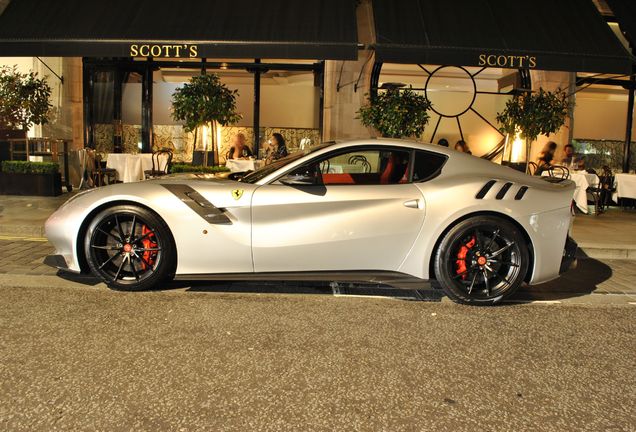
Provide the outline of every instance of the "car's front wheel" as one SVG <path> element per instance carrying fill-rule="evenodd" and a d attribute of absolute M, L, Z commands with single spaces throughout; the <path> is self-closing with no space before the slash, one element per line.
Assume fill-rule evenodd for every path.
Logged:
<path fill-rule="evenodd" d="M 518 228 L 508 221 L 494 216 L 476 216 L 465 220 L 452 227 L 444 236 L 436 252 L 434 264 L 435 273 L 437 280 L 450 298 L 457 302 L 471 304 L 495 304 L 513 294 L 523 282 L 528 269 L 530 256 L 525 238 Z"/>
<path fill-rule="evenodd" d="M 167 226 L 158 216 L 144 208 L 130 205 L 119 205 L 102 210 L 92 220 L 85 235 L 84 246 L 85 255 L 92 273 L 99 277 L 113 289 L 124 290 L 143 290 L 151 288 L 164 281 L 170 276 L 174 268 L 175 258 L 174 242 Z"/>

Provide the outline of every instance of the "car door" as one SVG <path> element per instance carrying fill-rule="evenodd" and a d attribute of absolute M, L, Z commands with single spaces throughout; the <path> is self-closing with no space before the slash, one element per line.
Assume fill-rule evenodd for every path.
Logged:
<path fill-rule="evenodd" d="M 397 270 L 410 249 L 424 221 L 425 207 L 422 194 L 409 180 L 409 160 L 412 154 L 408 149 L 376 146 L 370 146 L 333 152 L 325 156 L 319 156 L 288 174 L 284 178 L 258 188 L 252 197 L 252 249 L 255 272 L 346 270 Z"/>

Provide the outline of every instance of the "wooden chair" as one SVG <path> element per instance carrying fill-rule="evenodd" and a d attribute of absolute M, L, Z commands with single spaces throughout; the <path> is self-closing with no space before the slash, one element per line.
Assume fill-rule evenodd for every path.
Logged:
<path fill-rule="evenodd" d="M 94 157 L 95 162 L 94 167 L 92 174 L 92 179 L 95 186 L 100 187 L 104 185 L 104 181 L 107 180 L 107 184 L 111 184 L 117 182 L 117 171 L 113 168 L 107 168 L 104 160 L 104 154 L 100 152 L 95 152 Z"/>
<path fill-rule="evenodd" d="M 598 215 L 604 212 L 606 207 L 609 207 L 609 203 L 611 199 L 612 192 L 614 191 L 614 176 L 611 170 L 608 166 L 604 166 L 602 175 L 598 176 L 599 180 L 599 185 L 593 185 L 587 188 L 586 192 L 591 196 L 595 206 L 595 214 Z"/>
<path fill-rule="evenodd" d="M 352 155 L 348 160 L 348 164 L 352 165 L 361 164 L 365 173 L 369 173 L 371 170 L 371 166 L 366 157 L 362 155 Z"/>
<path fill-rule="evenodd" d="M 534 162 L 529 162 L 527 166 L 527 174 L 531 175 L 535 175 L 536 172 L 538 168 L 538 165 Z"/>
<path fill-rule="evenodd" d="M 152 155 L 152 170 L 145 170 L 144 173 L 145 179 L 160 177 L 168 174 L 170 168 L 173 155 L 172 151 L 168 149 L 162 149 L 155 151 Z"/>
<path fill-rule="evenodd" d="M 563 180 L 569 179 L 570 177 L 569 169 L 567 167 L 559 165 L 552 165 L 547 169 L 550 177 Z"/>

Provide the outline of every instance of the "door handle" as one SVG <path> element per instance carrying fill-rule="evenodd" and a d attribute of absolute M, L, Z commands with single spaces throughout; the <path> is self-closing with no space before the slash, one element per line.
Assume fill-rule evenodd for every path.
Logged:
<path fill-rule="evenodd" d="M 419 209 L 420 207 L 420 200 L 418 199 L 412 199 L 414 200 L 409 200 L 404 202 L 403 205 L 406 207 L 410 208 Z"/>

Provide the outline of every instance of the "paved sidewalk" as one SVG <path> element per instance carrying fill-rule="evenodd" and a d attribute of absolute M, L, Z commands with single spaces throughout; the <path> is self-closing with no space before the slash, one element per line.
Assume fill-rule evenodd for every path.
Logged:
<path fill-rule="evenodd" d="M 0 195 L 0 235 L 10 236 L 39 237 L 44 236 L 44 223 L 52 213 L 73 195 L 77 193 L 77 191 L 69 193 L 65 193 L 57 197 L 39 197 L 4 195 Z"/>
<path fill-rule="evenodd" d="M 622 209 L 613 207 L 600 215 L 589 215 L 577 214 L 574 219 L 571 233 L 581 249 L 590 257 L 599 258 L 622 259 L 636 259 L 636 211 L 629 209 Z"/>
<path fill-rule="evenodd" d="M 55 248 L 47 242 L 39 240 L 4 237 L 0 237 L 0 274 L 40 275 L 55 275 L 57 270 L 42 263 L 45 256 L 53 253 Z"/>

